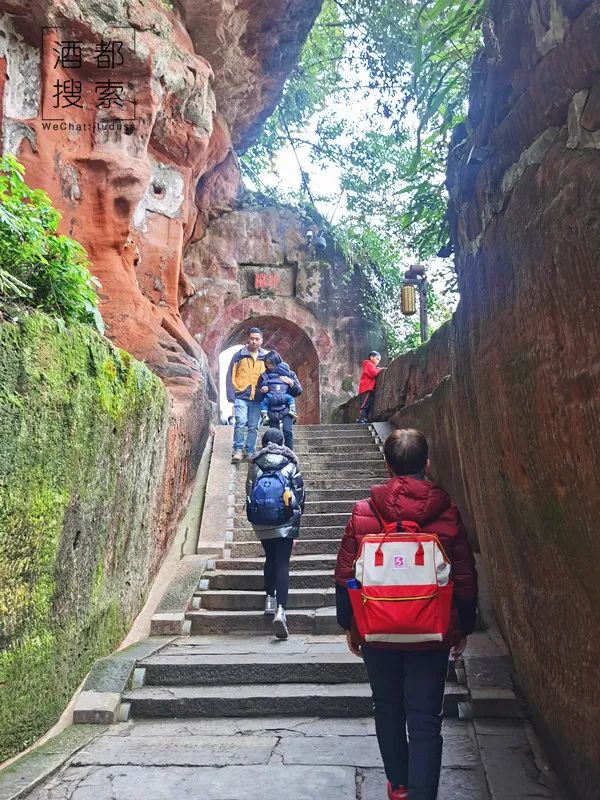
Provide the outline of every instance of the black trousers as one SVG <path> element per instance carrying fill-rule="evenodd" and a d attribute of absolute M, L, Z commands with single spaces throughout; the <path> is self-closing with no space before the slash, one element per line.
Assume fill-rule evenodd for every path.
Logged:
<path fill-rule="evenodd" d="M 285 446 L 291 450 L 293 450 L 294 439 L 293 434 L 293 420 L 289 415 L 285 415 L 281 421 L 281 427 L 283 432 Z M 280 423 L 278 420 L 269 421 L 269 427 L 274 428 L 280 428 Z"/>
<path fill-rule="evenodd" d="M 436 800 L 440 775 L 443 740 L 441 734 L 443 698 L 449 655 L 449 650 L 419 651 L 401 651 L 363 646 L 362 651 L 372 691 L 377 738 L 387 778 L 395 786 L 407 786 L 409 800 Z"/>
<path fill-rule="evenodd" d="M 359 395 L 360 402 L 359 415 L 358 420 L 368 420 L 374 396 L 374 391 L 367 391 L 369 392 L 364 392 Z"/>
<path fill-rule="evenodd" d="M 278 604 L 286 610 L 289 590 L 289 563 L 293 545 L 293 539 L 287 538 L 275 538 L 261 541 L 265 554 L 264 577 L 265 593 L 270 596 L 276 596 Z"/>

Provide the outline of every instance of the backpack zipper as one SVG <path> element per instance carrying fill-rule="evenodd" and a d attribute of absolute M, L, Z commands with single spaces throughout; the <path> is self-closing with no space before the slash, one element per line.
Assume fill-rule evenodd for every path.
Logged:
<path fill-rule="evenodd" d="M 399 602 L 417 600 L 427 600 L 432 599 L 436 597 L 438 593 L 434 591 L 434 593 L 430 595 L 398 598 L 394 597 L 375 597 L 366 595 L 361 592 L 361 596 L 363 604 L 366 604 L 368 600 L 375 601 L 380 601 Z"/>

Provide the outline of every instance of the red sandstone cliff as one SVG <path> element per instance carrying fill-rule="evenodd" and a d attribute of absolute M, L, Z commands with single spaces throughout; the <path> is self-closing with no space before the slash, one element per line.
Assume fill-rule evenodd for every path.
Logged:
<path fill-rule="evenodd" d="M 209 403 L 216 395 L 203 351 L 180 317 L 180 305 L 196 291 L 182 269 L 186 243 L 201 236 L 209 220 L 231 207 L 241 187 L 234 147 L 246 147 L 258 134 L 263 121 L 273 108 L 321 5 L 319 0 L 183 0 L 172 10 L 158 0 L 114 0 L 100 5 L 87 0 L 0 0 L 0 134 L 5 152 L 13 152 L 25 166 L 28 184 L 46 190 L 63 215 L 61 230 L 80 240 L 89 253 L 93 273 L 101 280 L 101 311 L 107 325 L 107 336 L 147 364 L 164 379 L 173 399 L 168 496 L 160 535 L 167 538 L 173 518 L 181 511 L 181 498 L 208 434 Z M 123 61 L 103 70 L 97 56 L 98 43 L 123 42 Z M 99 79 L 123 84 L 123 108 L 114 102 L 99 108 Z M 134 122 L 115 124 L 115 120 L 130 119 L 135 99 Z"/>

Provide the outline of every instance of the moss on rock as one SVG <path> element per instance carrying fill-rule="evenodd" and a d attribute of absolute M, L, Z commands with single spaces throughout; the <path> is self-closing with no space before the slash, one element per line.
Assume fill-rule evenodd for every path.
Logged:
<path fill-rule="evenodd" d="M 157 560 L 154 524 L 158 512 L 166 451 L 169 403 L 163 385 L 147 368 L 83 325 L 66 325 L 41 314 L 32 314 L 18 324 L 0 323 L 0 685 L 3 691 L 0 718 L 0 761 L 31 743 L 57 719 L 69 698 L 97 656 L 106 654 L 121 640 L 142 603 Z"/>

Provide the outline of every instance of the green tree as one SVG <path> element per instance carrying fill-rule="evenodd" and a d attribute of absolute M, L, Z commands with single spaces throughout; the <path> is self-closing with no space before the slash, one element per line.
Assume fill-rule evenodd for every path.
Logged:
<path fill-rule="evenodd" d="M 379 287 L 371 304 L 387 321 L 393 349 L 402 348 L 412 334 L 391 310 L 391 293 L 399 291 L 404 264 L 419 260 L 431 261 L 442 250 L 448 251 L 449 235 L 446 216 L 445 164 L 452 130 L 465 119 L 472 58 L 480 44 L 484 0 L 327 0 L 306 44 L 299 65 L 290 78 L 278 109 L 269 121 L 262 138 L 242 159 L 243 167 L 253 182 L 265 181 L 283 151 L 295 161 L 301 178 L 299 194 L 278 183 L 271 191 L 287 202 L 307 201 L 317 206 L 326 217 L 339 217 L 332 231 L 347 252 L 360 253 L 359 266 L 370 278 L 371 287 Z M 449 306 L 440 290 L 432 290 L 434 321 L 448 317 Z M 339 176 L 339 193 L 333 194 L 321 177 L 332 165 Z M 438 263 L 448 289 L 455 288 L 455 277 L 450 263 Z"/>
<path fill-rule="evenodd" d="M 60 318 L 92 324 L 102 333 L 104 326 L 98 307 L 96 288 L 100 284 L 89 272 L 87 255 L 83 247 L 71 238 L 56 233 L 61 217 L 44 191 L 31 189 L 24 180 L 24 168 L 11 154 L 0 158 L 0 310 L 10 314 L 25 306 L 38 308 Z"/>

